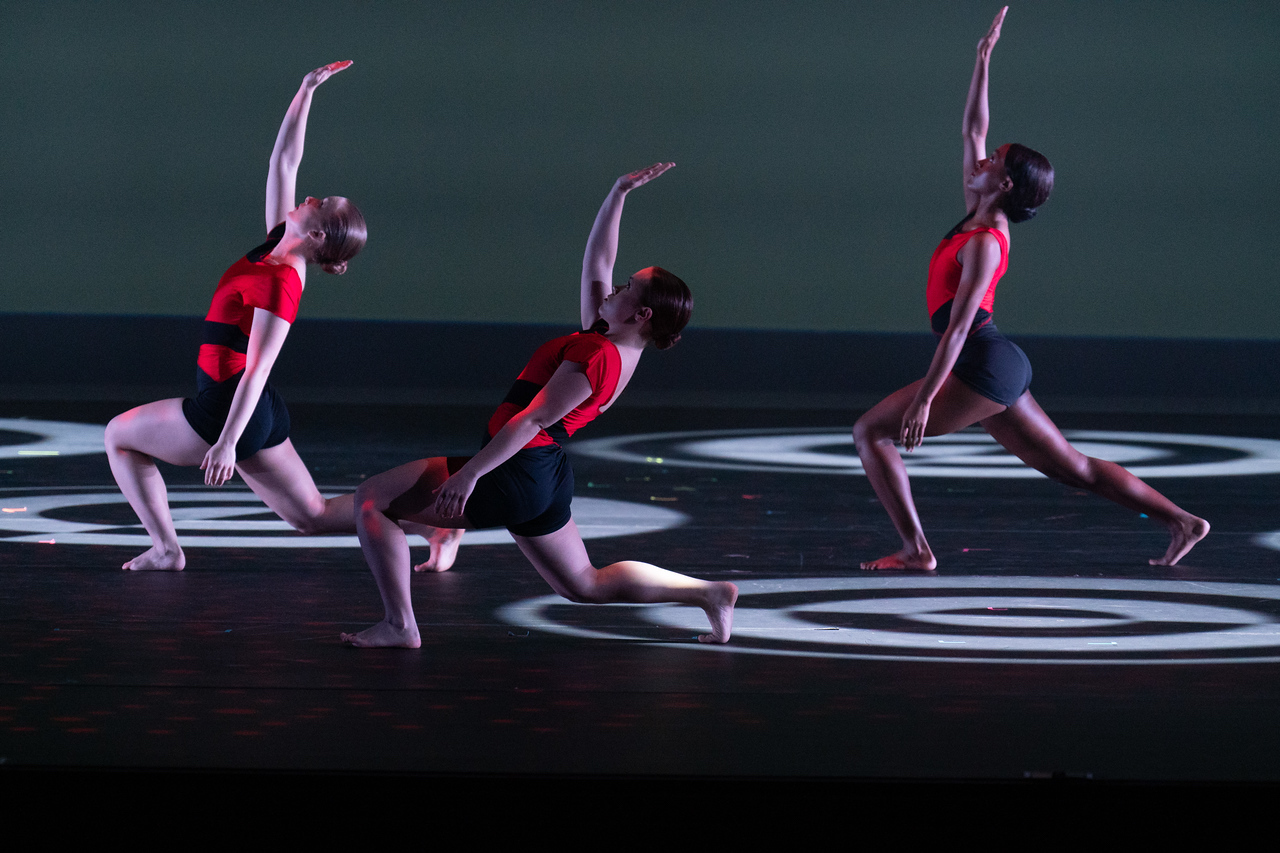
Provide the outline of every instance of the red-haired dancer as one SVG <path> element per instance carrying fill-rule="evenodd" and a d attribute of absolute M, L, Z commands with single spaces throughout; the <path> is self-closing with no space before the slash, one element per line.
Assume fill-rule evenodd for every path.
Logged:
<path fill-rule="evenodd" d="M 106 449 L 114 477 L 151 538 L 154 547 L 122 565 L 126 570 L 181 570 L 186 566 L 155 459 L 177 465 L 202 467 L 207 485 L 223 485 L 237 469 L 247 484 L 279 516 L 304 534 L 354 531 L 352 495 L 325 500 L 290 442 L 288 408 L 266 380 L 296 316 L 309 263 L 339 275 L 365 243 L 366 227 L 359 210 L 344 197 L 306 198 L 299 206 L 295 200 L 297 170 L 302 158 L 307 120 L 314 90 L 332 75 L 352 65 L 347 61 L 329 64 L 306 75 L 285 116 L 269 162 L 265 210 L 267 241 L 233 264 L 218 283 L 205 324 L 197 371 L 198 394 L 193 398 L 163 400 L 135 408 L 113 419 L 106 429 Z"/>

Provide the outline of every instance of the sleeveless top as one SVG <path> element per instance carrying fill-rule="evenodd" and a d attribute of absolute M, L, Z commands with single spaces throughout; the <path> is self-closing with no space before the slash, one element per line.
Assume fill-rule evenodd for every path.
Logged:
<path fill-rule="evenodd" d="M 621 374 L 622 360 L 617 348 L 597 326 L 592 329 L 553 339 L 537 349 L 490 420 L 487 430 L 490 439 L 514 416 L 528 407 L 538 393 L 549 381 L 561 364 L 567 361 L 582 365 L 591 388 L 591 394 L 558 422 L 540 431 L 525 447 L 530 448 L 554 444 L 572 435 L 600 414 L 600 408 L 612 401 Z"/>
<path fill-rule="evenodd" d="M 284 234 L 283 222 L 270 231 L 267 241 L 233 264 L 220 279 L 204 322 L 202 341 L 198 357 L 198 368 L 216 382 L 224 382 L 245 369 L 247 348 L 255 308 L 262 308 L 292 324 L 296 319 L 303 286 L 296 270 L 291 265 L 266 262 L 262 259 L 277 246 Z"/>
<path fill-rule="evenodd" d="M 935 334 L 941 335 L 945 333 L 950 323 L 951 308 L 958 289 L 963 269 L 956 256 L 971 238 L 979 234 L 992 233 L 999 243 L 1001 254 L 1000 262 L 991 279 L 981 302 L 969 334 L 991 322 L 997 283 L 1007 269 L 1009 248 L 1006 236 L 996 228 L 977 228 L 970 231 L 953 232 L 944 237 L 934 252 L 930 261 L 926 294 L 926 300 L 932 328 Z"/>

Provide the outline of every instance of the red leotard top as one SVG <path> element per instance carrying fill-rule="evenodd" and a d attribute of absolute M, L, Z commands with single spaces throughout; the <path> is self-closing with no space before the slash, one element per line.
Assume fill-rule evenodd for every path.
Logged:
<path fill-rule="evenodd" d="M 295 322 L 302 291 L 302 285 L 297 272 L 291 265 L 266 262 L 262 260 L 279 242 L 284 232 L 283 222 L 271 231 L 267 242 L 233 264 L 220 279 L 204 322 L 203 342 L 198 354 L 198 367 L 216 382 L 224 382 L 245 369 L 247 347 L 255 308 L 262 308 L 290 323 Z"/>
<path fill-rule="evenodd" d="M 488 423 L 488 434 L 491 438 L 515 415 L 526 408 L 564 361 L 581 364 L 591 387 L 591 394 L 557 423 L 539 432 L 525 447 L 529 448 L 549 445 L 569 436 L 598 416 L 601 408 L 613 399 L 621 373 L 621 357 L 615 345 L 601 332 L 594 329 L 553 339 L 542 345 L 534 354 Z"/>
<path fill-rule="evenodd" d="M 981 302 L 971 332 L 991 321 L 997 283 L 1007 269 L 1009 248 L 1005 235 L 996 228 L 977 228 L 949 235 L 943 239 L 935 250 L 930 261 L 926 294 L 927 307 L 935 333 L 941 334 L 946 331 L 950 318 L 950 305 L 957 293 L 962 273 L 962 266 L 957 260 L 957 254 L 971 238 L 982 233 L 994 234 L 1001 248 L 1001 259 Z M 948 309 L 942 316 L 938 312 L 943 306 Z"/>

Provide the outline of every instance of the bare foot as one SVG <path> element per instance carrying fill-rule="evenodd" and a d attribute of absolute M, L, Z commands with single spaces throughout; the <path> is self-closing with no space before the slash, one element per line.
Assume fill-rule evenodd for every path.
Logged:
<path fill-rule="evenodd" d="M 343 633 L 339 636 L 345 644 L 360 648 L 419 648 L 421 644 L 420 635 L 416 624 L 411 624 L 403 628 L 396 628 L 385 620 L 359 633 Z"/>
<path fill-rule="evenodd" d="M 936 567 L 936 560 L 930 550 L 918 553 L 909 552 L 905 549 L 894 554 L 883 557 L 876 560 L 861 563 L 860 568 L 864 570 L 896 570 L 919 571 L 933 571 Z"/>
<path fill-rule="evenodd" d="M 430 549 L 430 556 L 428 560 L 413 567 L 415 572 L 444 572 L 449 570 L 454 564 L 461 541 L 465 531 L 461 529 L 437 528 L 426 528 L 431 534 L 422 534 L 427 538 Z"/>
<path fill-rule="evenodd" d="M 698 636 L 698 642 L 723 644 L 728 642 L 731 634 L 734 610 L 739 591 L 736 585 L 728 582 L 716 582 L 711 584 L 712 588 L 707 606 L 703 608 L 707 615 L 712 627 L 712 633 Z"/>
<path fill-rule="evenodd" d="M 1203 519 L 1188 514 L 1185 519 L 1175 520 L 1168 525 L 1171 535 L 1171 541 L 1166 552 L 1162 558 L 1148 560 L 1149 564 L 1155 566 L 1173 566 L 1191 550 L 1193 546 L 1206 536 L 1210 530 L 1210 524 Z"/>
<path fill-rule="evenodd" d="M 185 566 L 185 554 L 179 547 L 176 552 L 164 552 L 154 547 L 122 565 L 122 569 L 128 571 L 182 571 Z"/>

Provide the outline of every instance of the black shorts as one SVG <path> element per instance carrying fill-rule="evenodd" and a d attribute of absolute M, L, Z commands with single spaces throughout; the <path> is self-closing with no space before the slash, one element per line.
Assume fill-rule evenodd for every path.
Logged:
<path fill-rule="evenodd" d="M 981 395 L 1005 406 L 1010 406 L 1029 389 L 1032 378 L 1032 370 L 1028 359 L 1021 349 L 1002 335 L 993 323 L 987 323 L 972 334 L 966 341 L 951 373 Z"/>
<path fill-rule="evenodd" d="M 566 454 L 558 444 L 522 449 L 500 466 L 479 479 L 465 506 L 464 514 L 470 525 L 479 528 L 506 527 L 512 534 L 528 537 L 547 535 L 563 528 L 571 519 L 571 505 L 574 489 L 573 471 Z M 448 473 L 453 474 L 465 464 L 470 457 L 448 457 Z"/>
<path fill-rule="evenodd" d="M 210 446 L 217 442 L 225 425 L 235 391 L 244 374 L 243 370 L 222 383 L 215 381 L 202 370 L 197 369 L 197 396 L 183 400 L 182 408 L 184 416 L 195 432 Z M 289 438 L 290 418 L 288 410 L 283 400 L 270 383 L 266 383 L 250 420 L 236 445 L 236 460 L 248 459 L 264 448 L 279 445 Z"/>

